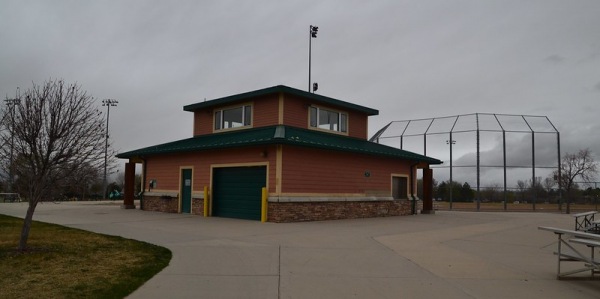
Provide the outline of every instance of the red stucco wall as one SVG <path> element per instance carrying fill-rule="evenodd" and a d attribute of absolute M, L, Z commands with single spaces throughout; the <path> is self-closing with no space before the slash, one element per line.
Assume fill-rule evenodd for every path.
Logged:
<path fill-rule="evenodd" d="M 386 193 L 391 195 L 391 173 L 407 174 L 411 171 L 409 162 L 395 159 L 388 159 L 374 156 L 334 151 L 326 151 L 309 148 L 283 146 L 282 193 L 354 193 L 381 194 Z M 370 176 L 365 176 L 365 172 L 369 172 Z"/>
<path fill-rule="evenodd" d="M 313 103 L 306 99 L 291 95 L 285 95 L 284 106 L 284 124 L 286 125 L 304 128 L 309 128 L 309 116 L 308 107 Z M 344 112 L 348 113 L 348 136 L 357 138 L 366 139 L 368 138 L 368 116 L 365 114 L 320 104 L 316 105 L 323 108 L 328 108 L 332 110 Z"/>
<path fill-rule="evenodd" d="M 276 146 L 266 146 L 264 147 L 253 147 L 242 149 L 229 149 L 205 151 L 194 153 L 181 153 L 173 155 L 160 155 L 147 158 L 146 187 L 150 179 L 157 179 L 157 185 L 155 190 L 168 190 L 175 191 L 179 190 L 179 185 L 180 167 L 189 166 L 193 166 L 193 192 L 202 192 L 205 185 L 210 187 L 210 165 L 219 164 L 260 163 L 269 162 L 269 167 L 268 172 L 271 178 L 268 183 L 270 188 L 274 188 L 275 182 L 274 180 L 276 152 Z M 266 157 L 261 156 L 263 152 L 266 153 Z"/>
<path fill-rule="evenodd" d="M 261 97 L 241 101 L 237 104 L 232 104 L 221 107 L 215 107 L 207 109 L 198 110 L 194 112 L 194 136 L 213 133 L 214 120 L 213 119 L 214 110 L 243 104 L 252 103 L 253 107 L 253 127 L 259 127 L 275 125 L 279 124 L 279 94 L 272 94 Z M 299 97 L 285 94 L 283 104 L 283 124 L 296 127 L 305 128 L 309 128 L 308 107 L 313 103 L 309 100 Z M 332 106 L 318 104 L 319 107 L 328 108 L 334 110 L 348 113 L 348 136 L 364 139 L 368 139 L 368 116 L 362 113 L 337 108 Z"/>

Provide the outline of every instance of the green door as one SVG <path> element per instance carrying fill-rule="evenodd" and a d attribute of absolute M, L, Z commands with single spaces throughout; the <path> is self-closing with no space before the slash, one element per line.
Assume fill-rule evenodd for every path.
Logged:
<path fill-rule="evenodd" d="M 192 178 L 192 169 L 182 169 L 181 172 L 181 213 L 191 213 Z"/>
<path fill-rule="evenodd" d="M 262 188 L 266 186 L 266 166 L 254 167 L 237 167 L 215 168 L 213 174 L 213 215 L 223 217 L 246 219 L 257 220 L 261 220 L 261 204 Z"/>

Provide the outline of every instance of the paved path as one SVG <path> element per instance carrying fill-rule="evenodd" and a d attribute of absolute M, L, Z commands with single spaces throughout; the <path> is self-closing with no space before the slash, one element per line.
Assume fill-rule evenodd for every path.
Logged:
<path fill-rule="evenodd" d="M 89 203 L 45 203 L 38 206 L 34 219 L 97 232 L 141 240 L 167 247 L 173 251 L 173 258 L 169 266 L 132 294 L 129 298 L 445 298 L 600 298 L 600 282 L 587 280 L 556 281 L 556 258 L 552 253 L 556 247 L 556 237 L 551 233 L 537 230 L 538 225 L 571 228 L 574 220 L 568 215 L 537 213 L 440 212 L 430 215 L 282 224 L 219 218 L 206 218 L 194 215 L 172 214 L 120 209 L 116 202 L 93 202 Z M 0 214 L 24 217 L 26 203 L 0 203 Z"/>

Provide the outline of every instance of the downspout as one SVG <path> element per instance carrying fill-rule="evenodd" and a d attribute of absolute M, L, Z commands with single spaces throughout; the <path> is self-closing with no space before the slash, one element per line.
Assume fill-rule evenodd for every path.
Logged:
<path fill-rule="evenodd" d="M 145 158 L 141 157 L 141 159 L 143 162 L 143 180 L 142 191 L 140 197 L 140 210 L 143 210 L 144 208 L 144 198 L 146 187 L 147 169 L 147 161 Z"/>
<path fill-rule="evenodd" d="M 409 187 L 411 199 L 411 214 L 413 215 L 417 214 L 416 209 L 416 198 L 414 194 L 414 182 L 415 173 L 414 168 L 420 163 L 415 163 L 410 166 L 409 183 Z"/>

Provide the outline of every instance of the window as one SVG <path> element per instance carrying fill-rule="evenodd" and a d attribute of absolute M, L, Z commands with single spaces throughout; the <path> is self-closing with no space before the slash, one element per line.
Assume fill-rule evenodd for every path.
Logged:
<path fill-rule="evenodd" d="M 237 128 L 251 125 L 252 111 L 252 106 L 250 105 L 243 106 L 215 111 L 214 116 L 215 130 L 220 130 L 224 129 Z"/>
<path fill-rule="evenodd" d="M 328 130 L 340 132 L 347 132 L 347 114 L 335 111 L 320 108 L 311 106 L 309 110 L 310 123 L 310 127 Z"/>
<path fill-rule="evenodd" d="M 408 178 L 406 177 L 392 177 L 392 195 L 394 199 L 407 199 L 408 197 Z"/>

